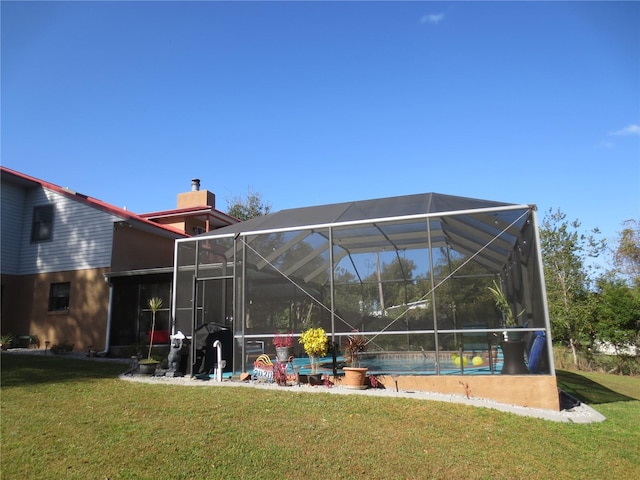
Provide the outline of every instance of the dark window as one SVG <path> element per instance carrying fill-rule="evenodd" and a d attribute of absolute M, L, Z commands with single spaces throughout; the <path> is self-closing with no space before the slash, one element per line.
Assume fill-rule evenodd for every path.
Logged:
<path fill-rule="evenodd" d="M 45 205 L 43 206 L 36 206 L 33 210 L 33 220 L 32 225 L 31 240 L 35 242 L 50 240 L 52 239 L 53 223 L 53 205 Z"/>
<path fill-rule="evenodd" d="M 49 311 L 64 311 L 69 310 L 70 283 L 66 282 L 67 283 L 55 283 L 51 284 L 50 288 L 49 307 Z"/>

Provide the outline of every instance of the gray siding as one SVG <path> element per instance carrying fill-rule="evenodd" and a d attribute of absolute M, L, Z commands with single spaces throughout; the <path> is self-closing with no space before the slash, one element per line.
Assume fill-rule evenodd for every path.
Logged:
<path fill-rule="evenodd" d="M 3 182 L 0 192 L 0 236 L 1 240 L 0 247 L 0 260 L 1 270 L 3 274 L 15 275 L 19 273 L 21 246 L 23 242 L 22 234 L 23 230 L 22 225 L 25 214 L 24 209 L 26 198 L 25 190 L 20 188 L 15 185 Z"/>
<path fill-rule="evenodd" d="M 53 191 L 40 187 L 29 190 L 26 196 L 22 221 L 22 243 L 19 270 L 19 274 L 30 274 L 106 267 L 110 267 L 113 238 L 113 222 L 121 220 L 118 216 L 110 214 Z M 31 242 L 31 233 L 33 206 L 54 204 L 53 237 L 51 241 Z"/>

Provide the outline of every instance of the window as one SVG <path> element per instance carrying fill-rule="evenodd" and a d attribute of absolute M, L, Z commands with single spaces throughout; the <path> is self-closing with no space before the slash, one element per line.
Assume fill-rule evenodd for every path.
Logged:
<path fill-rule="evenodd" d="M 65 283 L 54 283 L 50 285 L 49 308 L 49 312 L 65 311 L 69 310 L 70 285 L 69 281 Z"/>
<path fill-rule="evenodd" d="M 44 241 L 52 239 L 53 221 L 53 205 L 34 206 L 33 213 L 33 217 L 31 239 L 34 242 Z"/>

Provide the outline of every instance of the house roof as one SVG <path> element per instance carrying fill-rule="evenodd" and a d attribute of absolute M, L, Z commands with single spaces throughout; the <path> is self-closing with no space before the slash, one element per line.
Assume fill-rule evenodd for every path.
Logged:
<path fill-rule="evenodd" d="M 92 197 L 77 192 L 66 187 L 62 187 L 8 168 L 0 165 L 0 171 L 4 179 L 10 178 L 15 183 L 27 187 L 40 186 L 68 197 L 87 205 L 117 216 L 126 221 L 131 221 L 145 227 L 149 227 L 153 229 L 157 232 L 163 232 L 172 236 L 187 237 L 191 236 L 181 230 L 167 225 L 163 225 L 153 222 L 142 216 Z"/>
<path fill-rule="evenodd" d="M 140 214 L 141 217 L 151 220 L 172 219 L 178 219 L 187 217 L 194 218 L 204 221 L 208 219 L 214 228 L 218 228 L 238 223 L 238 219 L 207 205 L 189 207 L 185 208 Z"/>

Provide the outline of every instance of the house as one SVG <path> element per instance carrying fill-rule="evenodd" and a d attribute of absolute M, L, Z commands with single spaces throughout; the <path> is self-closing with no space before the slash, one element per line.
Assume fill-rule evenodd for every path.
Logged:
<path fill-rule="evenodd" d="M 42 347 L 55 344 L 73 344 L 75 350 L 97 350 L 105 353 L 114 342 L 131 344 L 148 342 L 146 302 L 148 298 L 166 293 L 165 307 L 160 315 L 165 323 L 169 323 L 171 280 L 175 240 L 239 222 L 233 218 L 215 209 L 215 196 L 206 190 L 200 191 L 199 181 L 193 180 L 191 191 L 178 195 L 178 209 L 155 214 L 139 215 L 70 189 L 53 184 L 4 167 L 0 167 L 1 191 L 1 333 L 11 332 L 15 338 L 32 338 Z"/>

